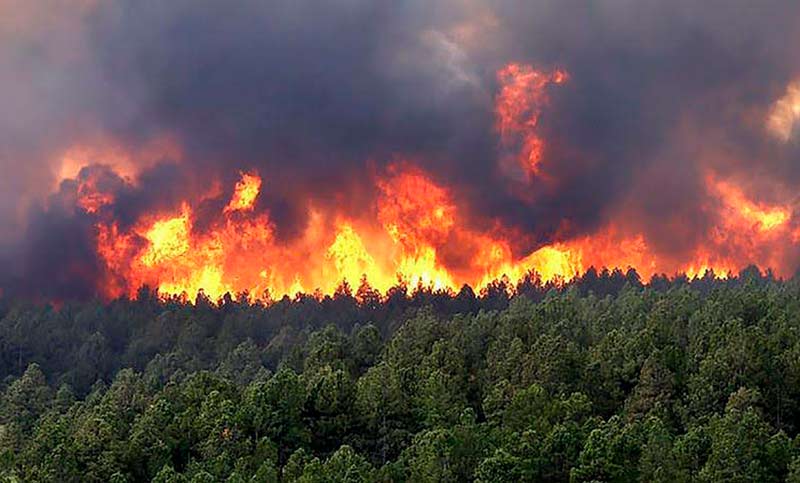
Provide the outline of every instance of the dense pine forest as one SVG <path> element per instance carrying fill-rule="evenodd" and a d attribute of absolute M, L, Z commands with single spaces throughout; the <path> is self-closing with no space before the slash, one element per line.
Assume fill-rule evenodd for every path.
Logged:
<path fill-rule="evenodd" d="M 3 375 L 0 408 L 0 468 L 4 482 L 316 482 L 717 481 L 800 481 L 800 280 L 780 281 L 753 268 L 727 279 L 656 278 L 643 285 L 634 271 L 593 271 L 570 284 L 542 284 L 532 275 L 514 286 L 502 280 L 475 294 L 468 286 L 456 294 L 398 286 L 383 297 L 364 283 L 351 289 L 346 283 L 332 296 L 306 295 L 253 304 L 244 296 L 210 300 L 163 299 L 145 288 L 134 301 L 35 303 L 0 298 L 0 369 Z"/>

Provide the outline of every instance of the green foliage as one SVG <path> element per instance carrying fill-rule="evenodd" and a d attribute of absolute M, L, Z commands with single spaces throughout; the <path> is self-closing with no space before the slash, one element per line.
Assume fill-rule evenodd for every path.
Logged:
<path fill-rule="evenodd" d="M 717 415 L 713 416 L 709 425 L 709 434 L 711 442 L 710 454 L 705 465 L 700 472 L 700 478 L 705 481 L 729 481 L 733 482 L 760 481 L 767 482 L 784 480 L 791 456 L 791 446 L 788 437 L 782 432 L 775 433 L 771 426 L 764 420 L 754 406 L 755 396 L 748 390 L 740 390 L 731 395 L 724 416 Z"/>
<path fill-rule="evenodd" d="M 466 288 L 457 294 L 399 287 L 383 299 L 363 281 L 354 296 L 345 286 L 333 297 L 300 296 L 263 305 L 227 298 L 216 305 L 200 299 L 196 304 L 143 296 L 139 300 L 65 305 L 59 309 L 11 302 L 0 321 L 0 481 L 65 482 L 320 482 L 333 482 L 701 481 L 800 481 L 800 282 L 778 282 L 752 272 L 725 280 L 660 279 L 644 288 L 632 274 L 593 272 L 567 287 L 543 286 L 530 278 L 511 300 L 501 282 L 477 296 Z"/>
<path fill-rule="evenodd" d="M 152 483 L 186 483 L 186 478 L 182 475 L 178 473 L 169 465 L 165 465 L 159 472 L 156 476 L 152 481 Z"/>
<path fill-rule="evenodd" d="M 342 446 L 327 459 L 323 462 L 316 458 L 306 464 L 301 475 L 296 481 L 300 483 L 365 483 L 373 481 L 374 470 L 368 461 L 348 446 Z"/>

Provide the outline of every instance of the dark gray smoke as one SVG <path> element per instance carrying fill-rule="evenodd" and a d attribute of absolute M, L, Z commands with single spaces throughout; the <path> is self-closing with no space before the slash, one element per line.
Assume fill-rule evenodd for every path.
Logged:
<path fill-rule="evenodd" d="M 689 0 L 411 1 L 382 0 L 276 1 L 141 0 L 85 1 L 55 10 L 16 0 L 0 0 L 0 7 L 15 14 L 14 22 L 0 22 L 0 93 L 6 110 L 0 118 L 0 236 L 5 272 L 0 279 L 13 292 L 79 297 L 91 296 L 99 270 L 90 245 L 90 223 L 64 203 L 71 185 L 55 186 L 64 150 L 102 137 L 134 150 L 167 133 L 183 150 L 182 160 L 149 160 L 135 186 L 120 181 L 113 213 L 123 224 L 156 207 L 176 206 L 217 178 L 230 187 L 240 170 L 257 169 L 265 178 L 270 194 L 260 201 L 276 220 L 279 237 L 291 238 L 303 228 L 305 213 L 296 207 L 309 196 L 368 210 L 373 196 L 371 175 L 396 158 L 414 159 L 476 214 L 470 222 L 482 227 L 500 225 L 518 234 L 516 249 L 522 254 L 553 239 L 590 233 L 611 218 L 622 216 L 658 250 L 678 254 L 704 241 L 709 223 L 703 177 L 707 169 L 739 179 L 764 199 L 797 189 L 800 179 L 798 141 L 783 143 L 764 133 L 763 115 L 800 72 L 800 3 L 792 0 Z M 568 70 L 571 81 L 553 90 L 539 125 L 547 144 L 543 167 L 552 183 L 532 183 L 521 192 L 498 167 L 499 148 L 493 113 L 497 69 L 512 61 Z"/>

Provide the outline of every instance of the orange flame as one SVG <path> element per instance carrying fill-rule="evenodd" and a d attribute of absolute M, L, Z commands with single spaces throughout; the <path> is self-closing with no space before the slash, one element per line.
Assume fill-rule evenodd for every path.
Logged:
<path fill-rule="evenodd" d="M 551 84 L 562 84 L 568 80 L 568 74 L 560 69 L 549 73 L 536 70 L 527 65 L 512 63 L 500 70 L 498 76 L 500 91 L 496 99 L 496 124 L 503 145 L 510 148 L 519 147 L 519 152 L 515 159 L 519 166 L 530 179 L 540 174 L 540 169 L 544 147 L 544 141 L 536 131 L 543 106 L 547 103 L 546 88 Z"/>
<path fill-rule="evenodd" d="M 236 183 L 233 196 L 229 203 L 225 208 L 225 212 L 238 211 L 248 211 L 252 210 L 256 199 L 260 192 L 262 182 L 261 178 L 254 174 L 241 173 L 241 180 Z"/>
<path fill-rule="evenodd" d="M 791 211 L 788 207 L 772 206 L 762 203 L 757 203 L 748 199 L 740 188 L 728 182 L 714 179 L 712 175 L 708 177 L 707 183 L 719 196 L 725 207 L 725 219 L 731 221 L 740 221 L 744 225 L 750 225 L 749 228 L 762 233 L 769 232 L 779 229 L 787 223 L 791 215 Z M 747 229 L 749 227 L 745 226 L 741 228 Z"/>
<path fill-rule="evenodd" d="M 419 284 L 438 289 L 456 290 L 464 283 L 479 287 L 505 276 L 514 281 L 535 270 L 543 281 L 568 280 L 583 273 L 589 266 L 634 268 L 645 278 L 664 271 L 681 272 L 700 277 L 708 268 L 722 276 L 751 262 L 772 262 L 768 251 L 760 250 L 765 238 L 786 235 L 791 211 L 785 207 L 771 206 L 749 200 L 735 185 L 708 177 L 709 191 L 721 201 L 721 224 L 713 229 L 712 243 L 731 245 L 727 252 L 716 246 L 697 250 L 688 262 L 675 261 L 652 251 L 643 235 L 627 233 L 611 224 L 594 234 L 543 246 L 518 260 L 514 258 L 509 241 L 468 227 L 466 215 L 456 206 L 448 190 L 432 181 L 422 170 L 405 163 L 392 164 L 386 177 L 376 180 L 380 192 L 375 215 L 381 226 L 363 225 L 339 215 L 334 219 L 310 207 L 308 227 L 303 235 L 286 246 L 275 241 L 269 215 L 233 216 L 226 206 L 221 221 L 206 233 L 195 233 L 192 208 L 185 203 L 178 214 L 144 220 L 128 233 L 120 233 L 116 225 L 98 224 L 98 251 L 117 284 L 109 283 L 109 295 L 131 295 L 143 284 L 155 285 L 164 296 L 185 293 L 191 297 L 201 291 L 215 299 L 226 293 L 248 292 L 252 297 L 288 295 L 317 289 L 331 294 L 343 279 L 353 283 L 365 277 L 374 288 L 385 291 L 400 280 L 413 287 Z M 243 175 L 240 186 L 258 186 L 255 175 Z M 243 197 L 235 191 L 231 202 Z M 459 251 L 457 263 L 450 260 Z"/>
<path fill-rule="evenodd" d="M 589 267 L 634 268 L 645 279 L 659 273 L 701 275 L 711 269 L 720 277 L 752 263 L 785 271 L 786 252 L 800 240 L 792 205 L 766 203 L 749 197 L 743 187 L 710 173 L 706 179 L 708 206 L 701 207 L 712 221 L 698 247 L 681 254 L 661 253 L 632 221 L 622 218 L 613 219 L 592 233 L 556 239 L 525 254 L 513 254 L 513 236 L 499 226 L 477 229 L 468 208 L 458 204 L 456 194 L 410 161 L 398 161 L 376 177 L 376 203 L 366 213 L 350 214 L 336 207 L 304 205 L 307 222 L 302 233 L 289 241 L 276 239 L 270 213 L 255 204 L 264 185 L 256 172 L 242 172 L 229 200 L 211 223 L 196 224 L 195 206 L 185 201 L 176 212 L 148 214 L 124 231 L 114 220 L 103 219 L 97 223 L 97 251 L 109 277 L 104 284 L 107 296 L 132 295 L 144 284 L 155 287 L 164 295 L 204 293 L 215 300 L 226 293 L 248 293 L 251 298 L 277 297 L 303 292 L 333 293 L 343 281 L 354 284 L 365 278 L 372 287 L 384 292 L 398 283 L 455 291 L 465 283 L 480 288 L 504 276 L 517 281 L 533 270 L 545 281 L 567 281 L 585 272 Z M 568 81 L 568 75 L 562 71 L 544 73 L 526 65 L 511 64 L 497 73 L 501 86 L 496 101 L 497 128 L 502 141 L 529 176 L 539 175 L 543 141 L 536 131 L 547 87 Z M 90 177 L 79 188 L 79 206 L 92 213 L 114 200 L 105 196 Z M 221 190 L 207 196 L 218 197 Z"/>

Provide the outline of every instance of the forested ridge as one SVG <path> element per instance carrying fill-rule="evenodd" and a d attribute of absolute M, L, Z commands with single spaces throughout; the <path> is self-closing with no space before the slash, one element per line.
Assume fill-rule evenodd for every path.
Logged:
<path fill-rule="evenodd" d="M 468 286 L 456 294 L 398 286 L 383 297 L 363 282 L 355 290 L 344 284 L 333 296 L 307 295 L 254 304 L 242 295 L 213 302 L 201 296 L 191 303 L 182 298 L 163 299 L 144 288 L 135 300 L 43 304 L 0 298 L 0 372 L 0 472 L 4 481 L 45 482 L 418 482 L 459 481 L 500 482 L 533 481 L 800 481 L 800 279 L 781 281 L 752 268 L 727 279 L 656 278 L 643 285 L 634 271 L 591 271 L 571 284 L 542 284 L 532 275 L 515 286 L 501 280 L 476 294 Z"/>

